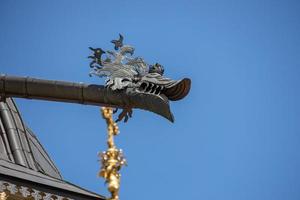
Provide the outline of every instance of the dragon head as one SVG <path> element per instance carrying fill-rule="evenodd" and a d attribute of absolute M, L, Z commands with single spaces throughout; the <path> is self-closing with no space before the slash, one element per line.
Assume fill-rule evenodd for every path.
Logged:
<path fill-rule="evenodd" d="M 140 57 L 132 57 L 134 52 L 134 47 L 128 45 L 124 45 L 119 43 L 120 51 L 106 51 L 111 57 L 102 62 L 100 57 L 94 54 L 91 58 L 97 59 L 97 62 L 93 62 L 92 70 L 91 74 L 101 77 L 107 77 L 106 86 L 108 88 L 115 92 L 125 93 L 127 97 L 124 104 L 124 108 L 139 108 L 151 111 L 163 116 L 173 122 L 174 118 L 170 110 L 169 100 L 176 101 L 185 97 L 189 92 L 191 85 L 191 80 L 187 78 L 178 81 L 167 78 L 163 76 L 164 72 L 164 68 L 161 64 L 157 63 L 153 65 L 149 65 Z M 100 67 L 98 63 L 102 63 Z M 136 98 L 133 101 L 132 98 Z M 126 55 L 130 54 L 130 56 Z"/>

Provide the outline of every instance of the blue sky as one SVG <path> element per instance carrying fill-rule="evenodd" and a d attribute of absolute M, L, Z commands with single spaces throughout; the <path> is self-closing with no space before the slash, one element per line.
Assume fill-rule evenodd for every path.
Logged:
<path fill-rule="evenodd" d="M 135 55 L 144 57 L 149 63 L 159 62 L 165 66 L 165 75 L 174 79 L 188 77 L 192 79 L 192 88 L 188 97 L 182 101 L 171 103 L 176 120 L 173 124 L 151 113 L 135 110 L 133 118 L 126 124 L 120 123 L 121 134 L 117 139 L 118 146 L 124 150 L 129 166 L 122 170 L 121 199 L 139 200 L 161 199 L 250 200 L 300 200 L 300 104 L 299 86 L 300 82 L 300 1 L 284 0 L 225 1 L 220 0 L 192 1 L 121 1 L 79 0 L 33 1 L 1 0 L 0 5 L 0 73 L 50 79 L 103 84 L 103 79 L 89 77 L 89 46 L 113 49 L 109 41 L 121 33 L 125 36 L 125 43 L 135 46 Z M 106 127 L 97 107 L 19 99 L 17 101 L 26 123 L 30 126 L 47 150 L 61 171 L 65 179 L 101 194 L 108 195 L 102 179 L 96 177 L 100 167 L 96 153 L 105 149 Z"/>

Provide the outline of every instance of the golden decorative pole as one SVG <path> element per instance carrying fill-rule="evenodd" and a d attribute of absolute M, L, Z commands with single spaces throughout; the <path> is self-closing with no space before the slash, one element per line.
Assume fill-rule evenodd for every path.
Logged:
<path fill-rule="evenodd" d="M 0 200 L 6 200 L 7 198 L 7 196 L 5 192 L 1 192 L 3 193 L 0 193 Z"/>
<path fill-rule="evenodd" d="M 108 149 L 100 154 L 101 160 L 101 164 L 102 166 L 99 175 L 105 179 L 107 184 L 108 184 L 108 189 L 111 194 L 111 196 L 110 200 L 119 200 L 120 177 L 121 177 L 120 173 L 119 172 L 122 166 L 126 164 L 126 160 L 123 155 L 123 153 L 121 149 L 117 149 L 114 143 L 114 136 L 116 136 L 119 132 L 118 126 L 117 125 L 114 121 L 112 116 L 113 114 L 113 109 L 111 108 L 106 107 L 102 107 L 101 110 L 103 118 L 106 120 L 108 132 L 108 137 L 107 141 Z"/>

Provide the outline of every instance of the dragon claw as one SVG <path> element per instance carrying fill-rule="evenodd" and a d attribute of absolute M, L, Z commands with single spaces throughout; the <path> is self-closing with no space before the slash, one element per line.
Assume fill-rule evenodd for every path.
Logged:
<path fill-rule="evenodd" d="M 118 120 L 117 118 L 116 122 L 119 122 L 123 120 L 124 119 L 125 124 L 128 120 L 128 119 L 132 117 L 133 110 L 131 109 L 133 108 L 126 108 L 124 109 L 123 109 L 121 113 L 118 115 Z M 116 113 L 118 109 L 117 108 L 112 112 Z"/>
<path fill-rule="evenodd" d="M 117 113 L 118 109 L 119 108 L 115 108 L 113 111 L 113 114 Z"/>

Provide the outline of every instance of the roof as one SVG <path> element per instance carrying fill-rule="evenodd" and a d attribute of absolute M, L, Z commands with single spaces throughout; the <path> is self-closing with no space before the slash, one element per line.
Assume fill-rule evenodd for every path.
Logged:
<path fill-rule="evenodd" d="M 49 188 L 53 191 L 57 191 L 65 193 L 69 193 L 73 196 L 80 195 L 82 199 L 104 199 L 104 197 L 89 191 L 63 180 L 59 171 L 45 150 L 31 130 L 27 127 L 26 127 L 12 98 L 7 98 L 5 102 L 0 102 L 0 180 L 6 177 L 6 180 L 17 180 L 19 183 L 32 184 L 41 188 Z"/>

